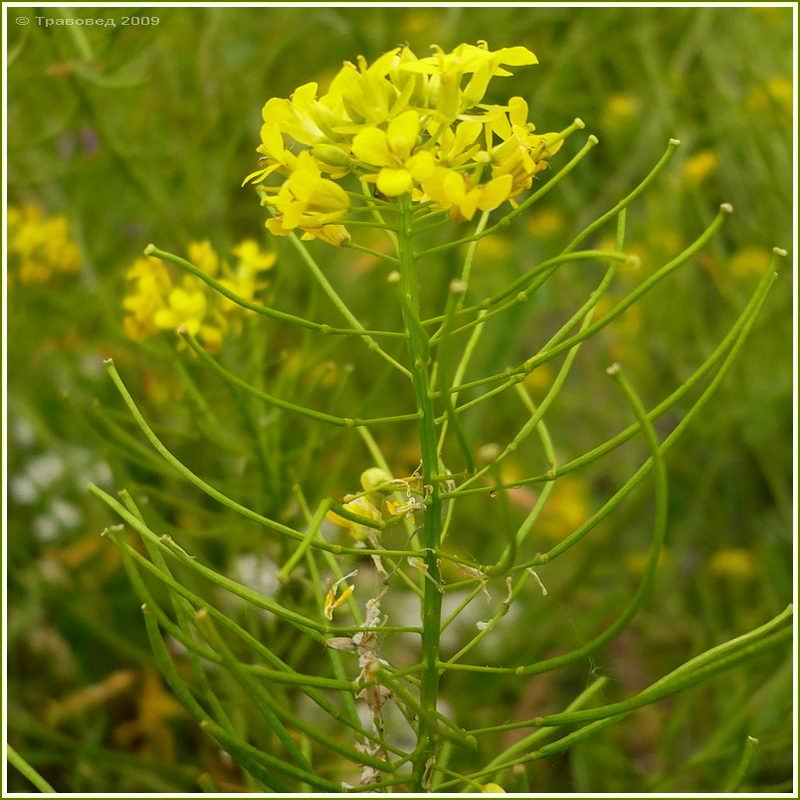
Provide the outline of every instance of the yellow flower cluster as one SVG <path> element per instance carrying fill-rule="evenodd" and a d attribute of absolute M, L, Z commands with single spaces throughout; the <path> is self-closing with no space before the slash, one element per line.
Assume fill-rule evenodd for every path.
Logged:
<path fill-rule="evenodd" d="M 67 219 L 61 215 L 49 217 L 44 215 L 40 209 L 33 205 L 9 206 L 7 216 L 7 232 L 8 252 L 10 259 L 18 261 L 18 279 L 24 284 L 38 284 L 48 282 L 54 274 L 73 274 L 80 271 L 81 265 L 78 247 L 71 239 Z"/>
<path fill-rule="evenodd" d="M 263 107 L 259 169 L 243 181 L 260 184 L 274 174 L 282 178 L 279 185 L 261 184 L 262 203 L 272 210 L 266 227 L 277 236 L 301 230 L 305 239 L 318 238 L 338 246 L 350 237 L 343 222 L 350 208 L 350 197 L 339 181 L 350 175 L 369 183 L 386 199 L 409 195 L 414 202 L 431 201 L 433 208 L 448 209 L 454 219 L 471 219 L 478 210 L 489 211 L 527 190 L 564 139 L 557 133 L 536 134 L 525 99 L 512 96 L 503 106 L 483 103 L 491 78 L 512 74 L 504 68 L 538 63 L 535 54 L 520 46 L 491 51 L 484 41 L 475 45 L 461 44 L 448 54 L 436 46 L 430 57 L 419 58 L 407 47 L 394 48 L 370 64 L 361 56 L 355 64 L 346 61 L 325 94 L 318 96 L 318 85 L 312 82 L 299 87 L 288 99 L 272 98 Z"/>
<path fill-rule="evenodd" d="M 127 313 L 124 321 L 125 330 L 132 339 L 141 341 L 165 330 L 174 330 L 184 325 L 189 333 L 198 337 L 208 349 L 218 349 L 226 332 L 239 330 L 242 318 L 246 310 L 213 290 L 198 278 L 187 274 L 177 282 L 164 262 L 157 258 L 150 257 L 137 259 L 126 272 L 131 287 L 122 304 Z M 275 254 L 263 251 L 254 240 L 245 240 L 231 250 L 235 258 L 234 267 L 222 259 L 208 241 L 189 243 L 187 255 L 189 261 L 243 299 L 252 301 L 257 291 L 263 287 L 262 274 L 271 269 L 275 261 Z"/>

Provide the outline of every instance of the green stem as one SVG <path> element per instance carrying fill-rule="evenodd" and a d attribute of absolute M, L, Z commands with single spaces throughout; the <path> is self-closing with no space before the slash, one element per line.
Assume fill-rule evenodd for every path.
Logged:
<path fill-rule="evenodd" d="M 723 791 L 727 793 L 737 792 L 746 778 L 759 743 L 759 740 L 751 736 L 747 736 L 740 760 L 730 778 L 726 782 Z"/>
<path fill-rule="evenodd" d="M 336 416 L 287 401 L 269 394 L 246 382 L 220 365 L 216 360 L 212 358 L 196 339 L 185 327 L 180 327 L 178 333 L 203 362 L 219 375 L 225 382 L 240 389 L 270 405 L 322 423 L 337 427 L 352 428 L 387 423 L 408 421 L 418 419 L 418 414 L 404 414 L 375 418 L 358 419 Z"/>
<path fill-rule="evenodd" d="M 592 336 L 622 314 L 642 296 L 695 255 L 716 233 L 727 216 L 734 210 L 729 204 L 721 204 L 719 213 L 708 227 L 696 240 L 677 256 L 648 278 L 618 303 L 600 319 L 584 331 L 565 340 L 555 346 L 544 349 L 524 362 L 518 367 L 471 381 L 443 390 L 453 392 L 474 388 L 505 379 L 507 387 L 513 385 L 515 377 L 527 375 L 539 366 L 551 360 L 580 341 Z"/>
<path fill-rule="evenodd" d="M 388 338 L 403 338 L 404 334 L 400 332 L 364 329 L 357 321 L 353 322 L 352 315 L 345 315 L 352 324 L 352 328 L 335 327 L 324 323 L 318 323 L 287 312 L 283 312 L 248 300 L 238 295 L 222 283 L 187 260 L 157 247 L 153 244 L 148 244 L 144 251 L 146 255 L 164 260 L 182 268 L 234 303 L 258 314 L 324 334 L 331 335 L 360 336 L 368 339 L 372 336 L 382 336 Z M 300 244 L 301 252 L 306 253 L 305 249 Z M 378 349 L 371 344 L 372 349 Z"/>
<path fill-rule="evenodd" d="M 56 791 L 33 767 L 24 760 L 10 744 L 7 744 L 7 756 L 9 763 L 13 766 L 32 784 L 42 793 L 55 793 Z"/>
<path fill-rule="evenodd" d="M 423 669 L 421 678 L 420 703 L 425 712 L 419 722 L 418 742 L 413 769 L 413 782 L 416 792 L 421 790 L 427 762 L 434 757 L 436 746 L 436 730 L 430 719 L 435 718 L 439 687 L 439 673 L 437 666 L 439 647 L 442 595 L 438 587 L 441 582 L 436 552 L 439 548 L 442 524 L 442 504 L 439 484 L 431 479 L 438 468 L 438 455 L 434 408 L 429 385 L 430 354 L 429 343 L 420 322 L 419 290 L 415 256 L 412 243 L 413 229 L 411 199 L 403 195 L 400 200 L 400 221 L 398 237 L 398 252 L 400 264 L 400 285 L 403 302 L 403 316 L 408 336 L 408 346 L 417 408 L 421 415 L 419 422 L 419 435 L 422 459 L 423 484 L 430 489 L 430 497 L 424 516 L 423 545 L 426 549 L 425 564 L 430 580 L 425 581 L 422 615 L 422 655 Z"/>
<path fill-rule="evenodd" d="M 591 260 L 625 262 L 636 261 L 632 257 L 622 252 L 595 249 L 561 254 L 541 262 L 518 278 L 502 290 L 476 304 L 466 307 L 459 306 L 453 317 L 494 310 L 484 316 L 489 318 L 511 307 L 524 301 L 549 278 L 555 268 L 568 263 Z M 453 329 L 452 333 L 458 333 L 473 327 L 480 322 L 480 318 Z M 423 326 L 427 326 L 444 320 L 444 315 L 438 315 L 422 321 Z M 544 274 L 544 280 L 534 283 L 534 279 Z M 499 308 L 494 308 L 509 298 L 513 298 Z M 436 332 L 431 341 L 438 340 L 440 333 Z"/>
<path fill-rule="evenodd" d="M 683 384 L 648 412 L 648 419 L 654 420 L 676 405 L 724 358 L 727 366 L 732 361 L 731 356 L 738 352 L 758 313 L 775 278 L 776 256 L 763 276 L 757 288 L 734 324 L 712 353 Z M 640 430 L 638 423 L 634 423 L 615 436 L 584 454 L 553 470 L 506 484 L 502 488 L 515 488 L 538 483 L 549 482 L 586 466 L 623 444 Z M 483 486 L 450 491 L 443 494 L 443 499 L 488 493 L 501 487 Z M 676 436 L 676 429 L 664 442 L 673 441 Z M 695 410 L 694 406 L 686 416 L 694 416 Z M 727 367 L 722 366 L 719 373 L 727 372 Z"/>

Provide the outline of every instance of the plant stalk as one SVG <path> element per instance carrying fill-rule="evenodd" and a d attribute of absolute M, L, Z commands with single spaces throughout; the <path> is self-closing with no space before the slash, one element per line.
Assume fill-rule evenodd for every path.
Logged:
<path fill-rule="evenodd" d="M 423 668 L 421 676 L 420 703 L 424 713 L 419 720 L 418 741 L 414 762 L 413 777 L 414 791 L 425 791 L 424 781 L 429 761 L 434 757 L 436 748 L 436 732 L 431 720 L 435 719 L 439 687 L 438 659 L 441 617 L 442 595 L 438 587 L 441 583 L 436 553 L 440 544 L 442 524 L 442 504 L 439 485 L 433 478 L 438 469 L 438 455 L 434 408 L 430 388 L 430 350 L 428 338 L 420 322 L 419 286 L 412 240 L 413 231 L 411 202 L 407 195 L 399 199 L 400 214 L 398 238 L 398 252 L 401 279 L 400 286 L 403 303 L 403 317 L 408 336 L 408 344 L 413 384 L 418 412 L 423 484 L 430 493 L 429 502 L 425 510 L 422 537 L 427 572 L 431 580 L 424 580 L 424 595 L 422 603 L 422 658 Z"/>

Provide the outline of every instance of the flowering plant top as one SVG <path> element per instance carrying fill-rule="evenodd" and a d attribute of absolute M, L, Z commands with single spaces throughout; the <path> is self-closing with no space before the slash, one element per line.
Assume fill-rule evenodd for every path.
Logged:
<path fill-rule="evenodd" d="M 489 212 L 528 189 L 563 141 L 564 133 L 537 134 L 528 117 L 528 105 L 522 97 L 510 97 L 503 105 L 483 103 L 492 78 L 512 75 L 506 68 L 536 64 L 538 58 L 522 45 L 491 51 L 485 41 L 476 45 L 462 44 L 449 53 L 434 45 L 434 55 L 419 59 L 409 47 L 394 48 L 370 64 L 361 56 L 355 64 L 346 61 L 324 94 L 318 96 L 318 83 L 303 84 L 288 99 L 272 98 L 264 105 L 259 168 L 244 180 L 259 185 L 262 202 L 273 214 L 266 224 L 271 233 L 285 236 L 299 228 L 306 239 L 318 238 L 338 246 L 350 238 L 345 222 L 351 208 L 350 194 L 341 184 L 349 175 L 373 186 L 376 193 L 388 199 L 409 195 L 412 201 L 447 210 L 454 219 L 471 219 L 478 210 Z M 280 184 L 265 183 L 272 175 L 281 178 Z"/>

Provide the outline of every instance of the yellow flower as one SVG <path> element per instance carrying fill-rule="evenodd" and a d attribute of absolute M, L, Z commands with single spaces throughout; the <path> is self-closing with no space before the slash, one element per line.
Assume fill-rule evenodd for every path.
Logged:
<path fill-rule="evenodd" d="M 487 142 L 491 143 L 493 133 L 501 139 L 501 143 L 490 149 L 493 177 L 511 175 L 513 179 L 512 196 L 529 189 L 536 174 L 546 168 L 548 159 L 560 149 L 564 140 L 556 133 L 534 134 L 535 126 L 528 121 L 528 104 L 522 97 L 513 97 L 509 100 L 507 112 L 493 117 L 486 127 Z"/>
<path fill-rule="evenodd" d="M 276 260 L 276 256 L 274 253 L 262 250 L 258 243 L 251 239 L 246 239 L 241 242 L 232 249 L 232 253 L 237 257 L 239 262 L 237 267 L 237 271 L 248 276 L 253 276 L 272 268 Z"/>
<path fill-rule="evenodd" d="M 746 98 L 746 103 L 749 110 L 755 112 L 762 112 L 770 110 L 777 110 L 790 118 L 793 110 L 792 102 L 793 92 L 793 86 L 791 77 L 775 76 L 755 88 Z"/>
<path fill-rule="evenodd" d="M 123 299 L 123 308 L 130 313 L 124 320 L 125 330 L 132 339 L 140 341 L 153 335 L 159 330 L 154 321 L 156 314 L 166 306 L 166 297 L 171 288 L 171 281 L 168 271 L 161 260 L 153 258 L 136 260 L 127 272 L 127 278 L 134 283 L 133 290 Z"/>
<path fill-rule="evenodd" d="M 420 129 L 420 119 L 416 111 L 409 110 L 404 112 L 389 123 L 386 131 L 375 127 L 362 128 L 353 140 L 352 149 L 355 157 L 373 167 L 382 167 L 376 178 L 377 187 L 385 196 L 393 197 L 404 194 L 412 188 L 415 179 L 419 179 L 433 168 L 433 156 L 424 150 L 412 159 L 411 154 L 417 143 Z"/>
<path fill-rule="evenodd" d="M 769 255 L 765 250 L 755 247 L 746 247 L 736 253 L 732 258 L 729 265 L 729 272 L 735 279 L 740 280 L 746 279 L 752 275 L 762 275 L 767 268 L 769 263 Z"/>
<path fill-rule="evenodd" d="M 349 209 L 349 200 L 344 190 L 333 181 L 323 178 L 315 161 L 307 150 L 299 155 L 296 169 L 283 184 L 275 195 L 265 190 L 262 196 L 264 203 L 275 208 L 278 215 L 266 221 L 266 226 L 274 235 L 287 236 L 297 228 L 304 231 L 304 238 L 321 238 L 333 244 L 340 244 L 350 237 L 343 226 L 331 224 L 344 217 Z"/>
<path fill-rule="evenodd" d="M 481 789 L 481 793 L 506 793 L 504 789 L 498 784 L 494 783 L 490 783 L 482 786 Z"/>
<path fill-rule="evenodd" d="M 686 180 L 691 186 L 698 187 L 711 175 L 716 171 L 718 164 L 718 159 L 715 153 L 709 150 L 703 150 L 690 157 L 684 164 L 683 170 Z"/>
<path fill-rule="evenodd" d="M 527 226 L 531 235 L 539 239 L 550 239 L 562 233 L 566 225 L 567 220 L 561 211 L 553 209 L 544 209 L 530 216 Z M 613 241 L 610 249 L 614 249 Z"/>
<path fill-rule="evenodd" d="M 34 284 L 47 282 L 56 273 L 73 274 L 80 270 L 80 254 L 76 244 L 70 238 L 68 220 L 63 216 L 46 217 L 38 207 L 31 205 L 18 207 L 9 207 L 7 215 L 7 236 L 9 261 L 19 263 L 19 279 L 24 284 Z"/>
<path fill-rule="evenodd" d="M 188 260 L 209 275 L 214 276 L 218 273 L 220 263 L 218 255 L 208 240 L 198 242 L 193 242 L 189 244 L 187 250 Z"/>
<path fill-rule="evenodd" d="M 357 573 L 353 572 L 343 577 L 330 586 L 326 596 L 323 609 L 324 615 L 329 621 L 333 619 L 334 611 L 346 603 L 353 594 L 355 587 L 353 584 L 347 585 L 339 594 L 339 586 Z"/>
<path fill-rule="evenodd" d="M 182 280 L 177 284 L 161 259 L 151 257 L 137 260 L 127 272 L 130 288 L 122 304 L 127 314 L 123 323 L 126 331 L 132 339 L 140 341 L 165 330 L 175 330 L 182 327 L 200 339 L 205 347 L 212 350 L 219 349 L 225 334 L 230 331 L 236 332 L 240 329 L 243 316 L 250 312 L 214 291 L 202 281 L 191 275 L 183 275 Z M 244 299 L 252 300 L 257 290 L 261 288 L 260 275 L 272 268 L 276 255 L 262 250 L 253 240 L 244 240 L 231 251 L 238 261 L 232 270 L 208 241 L 193 242 L 188 245 L 187 254 L 192 263 L 210 275 L 217 275 L 221 283 Z"/>
<path fill-rule="evenodd" d="M 727 548 L 718 551 L 712 556 L 709 565 L 713 575 L 734 580 L 747 581 L 752 580 L 755 575 L 755 566 L 752 553 L 745 548 Z"/>
<path fill-rule="evenodd" d="M 19 279 L 24 284 L 37 284 L 46 282 L 51 278 L 52 273 L 48 266 L 39 261 L 26 259 L 21 262 L 19 270 Z"/>
<path fill-rule="evenodd" d="M 360 496 L 343 503 L 343 508 L 355 515 L 378 522 L 382 521 L 382 516 L 380 512 L 366 496 Z M 328 511 L 326 517 L 330 521 L 347 530 L 353 538 L 360 542 L 366 539 L 372 529 L 353 520 L 348 519 L 332 511 Z"/>
<path fill-rule="evenodd" d="M 347 192 L 337 182 L 348 176 L 374 183 L 379 194 L 388 199 L 409 195 L 414 202 L 433 201 L 433 209 L 449 209 L 454 218 L 470 220 L 477 210 L 490 211 L 528 188 L 564 140 L 560 134 L 535 134 L 524 99 L 515 96 L 502 106 L 481 104 L 492 78 L 511 74 L 506 67 L 536 64 L 536 56 L 525 47 L 510 47 L 491 52 L 486 42 L 459 45 L 449 53 L 435 46 L 433 55 L 420 59 L 407 47 L 394 48 L 370 63 L 360 55 L 355 63 L 345 62 L 322 95 L 316 82 L 302 85 L 288 99 L 272 98 L 263 107 L 259 169 L 244 180 L 258 184 L 262 203 L 275 211 L 267 226 L 273 234 L 284 236 L 299 228 L 305 239 L 316 238 L 338 246 L 350 238 L 345 224 L 350 205 Z"/>
<path fill-rule="evenodd" d="M 557 542 L 563 539 L 585 521 L 588 515 L 588 488 L 585 482 L 579 478 L 568 475 L 557 481 L 547 504 L 540 518 L 539 525 L 539 533 L 543 538 Z"/>
<path fill-rule="evenodd" d="M 497 208 L 509 197 L 512 189 L 513 181 L 511 175 L 505 175 L 495 178 L 484 184 L 473 185 L 465 174 L 437 166 L 429 178 L 422 183 L 425 193 L 439 205 L 453 210 L 457 218 L 472 219 L 476 210 L 487 211 Z"/>
<path fill-rule="evenodd" d="M 184 325 L 192 335 L 196 335 L 199 331 L 206 312 L 207 302 L 205 295 L 201 290 L 191 291 L 178 287 L 173 289 L 168 296 L 166 305 L 155 314 L 154 322 L 157 327 L 163 330 L 176 329 Z"/>
<path fill-rule="evenodd" d="M 398 110 L 395 106 L 398 96 L 396 89 L 387 78 L 390 66 L 397 56 L 400 49 L 396 48 L 379 57 L 372 65 L 368 65 L 362 55 L 357 58 L 357 65 L 346 61 L 331 83 L 329 95 L 323 99 L 327 108 L 337 109 L 337 103 L 346 112 L 346 122 L 337 126 L 343 132 L 352 132 L 353 127 L 361 124 L 376 125 L 384 123 L 390 116 L 392 111 Z"/>
<path fill-rule="evenodd" d="M 609 128 L 615 128 L 622 125 L 632 118 L 637 109 L 637 103 L 635 99 L 628 94 L 617 93 L 610 96 L 606 102 L 602 113 L 601 120 L 604 127 Z"/>
<path fill-rule="evenodd" d="M 439 46 L 434 46 L 435 55 L 408 63 L 403 68 L 408 71 L 419 72 L 432 76 L 431 89 L 435 100 L 436 120 L 447 123 L 452 122 L 457 116 L 478 103 L 483 99 L 491 79 L 496 75 L 506 76 L 511 75 L 500 65 L 523 66 L 539 63 L 536 57 L 529 49 L 522 47 L 503 48 L 494 52 L 490 51 L 486 42 L 479 42 L 478 45 L 461 44 L 450 53 L 445 53 Z M 468 74 L 472 75 L 465 88 L 461 90 L 462 77 Z"/>

